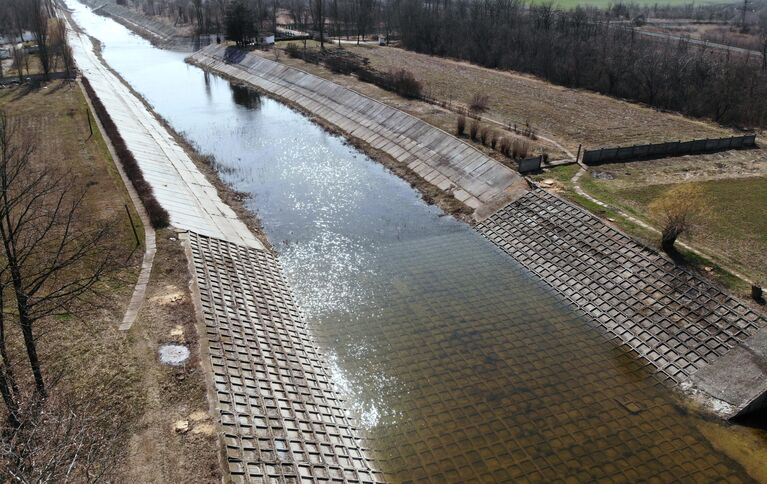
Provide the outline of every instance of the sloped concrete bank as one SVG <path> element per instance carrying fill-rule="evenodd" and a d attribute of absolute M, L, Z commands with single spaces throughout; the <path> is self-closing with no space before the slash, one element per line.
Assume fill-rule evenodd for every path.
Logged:
<path fill-rule="evenodd" d="M 194 36 L 187 30 L 154 19 L 122 5 L 117 4 L 114 0 L 82 0 L 82 2 L 92 8 L 95 13 L 109 17 L 158 46 L 183 51 L 193 51 L 211 43 L 211 37 L 207 35 L 203 36 Z"/>
<path fill-rule="evenodd" d="M 220 45 L 211 45 L 191 55 L 187 61 L 202 68 L 242 81 L 300 108 L 324 120 L 351 138 L 361 140 L 376 150 L 380 150 L 414 172 L 424 181 L 451 195 L 474 211 L 475 219 L 481 219 L 522 194 L 527 188 L 527 184 L 519 174 L 449 134 L 404 112 L 339 85 L 295 68 L 286 66 L 251 53 Z"/>
<path fill-rule="evenodd" d="M 609 226 L 593 215 L 541 189 L 535 189 L 478 224 L 480 232 L 588 314 L 620 344 L 624 345 L 644 359 L 663 377 L 702 398 L 711 410 L 724 417 L 731 418 L 764 405 L 767 392 L 767 319 L 763 316 L 702 278 L 682 268 Z"/>
<path fill-rule="evenodd" d="M 206 356 L 202 364 L 207 376 L 212 413 L 218 424 L 222 468 L 227 482 L 288 482 L 328 480 L 365 483 L 381 481 L 330 379 L 330 373 L 293 299 L 277 260 L 227 205 L 222 202 L 215 189 L 164 127 L 122 81 L 101 63 L 89 38 L 70 29 L 69 39 L 79 68 L 86 75 L 153 188 L 159 202 L 170 214 L 171 224 L 182 232 L 190 267 L 202 354 Z"/>

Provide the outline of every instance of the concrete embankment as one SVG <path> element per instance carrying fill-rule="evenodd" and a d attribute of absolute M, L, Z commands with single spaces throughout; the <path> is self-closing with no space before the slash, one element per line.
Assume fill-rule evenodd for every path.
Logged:
<path fill-rule="evenodd" d="M 189 29 L 183 29 L 142 14 L 125 6 L 117 4 L 114 0 L 82 0 L 82 2 L 92 8 L 95 13 L 111 18 L 147 39 L 154 44 L 166 48 L 184 51 L 193 51 L 212 42 L 210 36 L 196 36 L 190 35 Z"/>
<path fill-rule="evenodd" d="M 403 162 L 422 170 L 418 173 L 442 189 L 466 192 L 469 206 L 484 209 L 478 229 L 488 238 L 560 292 L 620 343 L 649 363 L 669 383 L 701 394 L 712 409 L 724 417 L 734 417 L 763 403 L 767 362 L 760 347 L 759 331 L 767 327 L 766 318 L 707 281 L 612 228 L 598 218 L 543 190 L 517 191 L 518 198 L 496 212 L 498 202 L 514 192 L 516 174 L 507 178 L 504 172 L 476 157 L 476 161 L 464 162 L 466 156 L 476 156 L 458 140 L 396 110 L 326 80 L 257 56 L 213 45 L 191 56 L 189 62 L 246 82 L 297 105 L 337 126 L 349 136 L 360 138 Z"/>
<path fill-rule="evenodd" d="M 278 262 L 239 218 L 219 197 L 215 189 L 164 127 L 114 74 L 102 64 L 87 36 L 70 32 L 70 39 L 78 66 L 87 77 L 143 171 L 159 202 L 169 212 L 172 225 L 183 232 L 192 274 L 203 362 L 208 377 L 210 398 L 219 429 L 223 471 L 227 482 L 287 482 L 331 480 L 349 482 L 375 482 L 380 480 L 330 379 L 330 375 L 283 278 Z"/>
<path fill-rule="evenodd" d="M 451 135 L 402 111 L 329 81 L 300 70 L 269 60 L 257 55 L 218 45 L 211 45 L 193 54 L 187 61 L 203 68 L 243 81 L 299 107 L 331 124 L 352 138 L 359 139 L 373 148 L 384 152 L 413 171 L 423 180 L 448 193 L 475 211 L 475 217 L 480 219 L 522 194 L 528 187 L 519 174 Z"/>
<path fill-rule="evenodd" d="M 161 124 L 115 75 L 104 66 L 94 52 L 91 42 L 87 37 L 71 32 L 70 41 L 79 69 L 89 80 L 94 90 L 109 112 L 114 122 L 142 170 L 145 178 L 152 187 L 158 201 L 169 212 L 171 223 L 175 227 L 213 237 L 236 241 L 249 247 L 264 248 L 261 243 L 238 217 L 235 212 L 220 199 L 215 188 L 199 171 L 191 159 Z"/>
<path fill-rule="evenodd" d="M 545 191 L 536 188 L 479 224 L 480 232 L 556 289 L 621 343 L 650 363 L 661 376 L 686 389 L 701 391 L 714 411 L 725 417 L 733 417 L 763 404 L 767 387 L 767 319 L 699 276 L 684 269 L 605 224 L 600 219 Z"/>

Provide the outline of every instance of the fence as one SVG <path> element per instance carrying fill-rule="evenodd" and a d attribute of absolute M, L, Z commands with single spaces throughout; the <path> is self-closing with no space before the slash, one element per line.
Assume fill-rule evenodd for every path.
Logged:
<path fill-rule="evenodd" d="M 518 169 L 519 173 L 524 174 L 533 172 L 537 172 L 541 170 L 542 156 L 535 157 L 522 159 L 517 161 L 518 165 Z"/>
<path fill-rule="evenodd" d="M 653 159 L 674 156 L 722 151 L 726 150 L 747 148 L 756 146 L 756 134 L 742 136 L 697 140 L 638 145 L 627 147 L 618 147 L 584 151 L 582 162 L 588 165 L 597 165 L 608 163 L 624 162 L 645 159 Z"/>

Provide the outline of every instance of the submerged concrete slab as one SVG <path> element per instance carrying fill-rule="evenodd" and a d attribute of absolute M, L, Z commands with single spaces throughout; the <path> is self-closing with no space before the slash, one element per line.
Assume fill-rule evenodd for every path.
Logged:
<path fill-rule="evenodd" d="M 367 483 L 381 482 L 381 477 L 374 469 L 341 400 L 336 392 L 323 356 L 316 347 L 306 324 L 293 299 L 276 258 L 266 251 L 244 247 L 225 241 L 189 233 L 187 255 L 192 261 L 195 295 L 199 302 L 197 310 L 204 327 L 204 344 L 212 376 L 214 405 L 222 427 L 223 457 L 227 482 L 332 482 Z"/>
<path fill-rule="evenodd" d="M 685 388 L 695 387 L 729 407 L 724 409 L 713 404 L 712 409 L 723 416 L 732 417 L 764 403 L 767 386 L 767 318 L 706 280 L 667 259 L 606 224 L 602 220 L 548 192 L 536 189 L 498 211 L 478 226 L 481 233 L 591 316 L 596 324 L 650 364 L 658 374 Z"/>
<path fill-rule="evenodd" d="M 263 245 L 238 217 L 235 212 L 220 199 L 215 188 L 198 169 L 182 147 L 178 145 L 170 134 L 137 97 L 132 94 L 119 78 L 106 68 L 95 54 L 91 40 L 69 28 L 69 42 L 72 47 L 77 64 L 110 114 L 126 144 L 133 153 L 158 201 L 170 214 L 171 226 L 226 240 L 250 247 L 264 249 Z"/>
<path fill-rule="evenodd" d="M 449 134 L 404 112 L 325 79 L 264 58 L 256 54 L 240 52 L 235 56 L 227 55 L 227 46 L 211 45 L 193 54 L 188 60 L 195 65 L 247 82 L 263 90 L 293 102 L 353 136 L 375 147 L 380 147 L 399 162 L 410 165 L 416 161 L 420 162 L 416 173 L 427 182 L 439 187 L 454 186 L 459 188 L 452 193 L 460 200 L 475 210 L 475 218 L 480 219 L 492 212 L 484 206 L 489 204 L 496 208 L 513 200 L 527 189 L 527 185 L 518 173 Z"/>
<path fill-rule="evenodd" d="M 718 406 L 720 414 L 728 418 L 733 418 L 745 415 L 749 413 L 767 408 L 767 328 L 763 328 L 755 334 L 717 360 L 702 368 L 692 376 L 691 381 L 693 388 L 725 404 Z"/>

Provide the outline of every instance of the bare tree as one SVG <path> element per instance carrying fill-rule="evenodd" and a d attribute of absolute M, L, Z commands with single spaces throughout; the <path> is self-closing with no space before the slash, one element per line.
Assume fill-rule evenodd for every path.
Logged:
<path fill-rule="evenodd" d="M 315 25 L 319 32 L 320 42 L 320 46 L 321 50 L 324 50 L 324 31 L 326 15 L 324 8 L 324 0 L 312 0 L 314 8 L 312 13 L 314 18 Z"/>
<path fill-rule="evenodd" d="M 50 67 L 50 56 L 48 42 L 49 31 L 48 26 L 48 21 L 50 18 L 50 6 L 47 0 L 31 0 L 31 5 L 30 14 L 32 31 L 34 35 L 38 50 L 38 55 L 45 79 L 49 79 Z"/>
<path fill-rule="evenodd" d="M 17 72 L 17 76 L 20 84 L 23 82 L 23 72 L 22 67 L 27 63 L 28 55 L 24 49 L 20 49 L 13 45 L 11 49 L 11 53 Z"/>
<path fill-rule="evenodd" d="M 694 229 L 703 213 L 703 196 L 701 188 L 697 185 L 686 183 L 677 186 L 665 192 L 650 204 L 650 208 L 661 220 L 663 225 L 661 239 L 661 246 L 665 252 L 676 255 L 675 243 L 678 237 L 685 234 L 690 234 Z"/>
<path fill-rule="evenodd" d="M 114 258 L 105 243 L 111 232 L 111 225 L 90 221 L 85 224 L 81 218 L 87 187 L 80 187 L 69 173 L 59 173 L 39 162 L 33 162 L 34 145 L 30 137 L 21 131 L 0 111 L 0 250 L 2 250 L 3 274 L 7 274 L 8 302 L 2 304 L 15 306 L 14 318 L 20 329 L 29 365 L 34 378 L 35 399 L 44 400 L 47 395 L 46 386 L 38 353 L 35 326 L 37 322 L 52 315 L 70 312 L 86 295 L 94 293 L 98 283 L 107 272 L 115 267 Z"/>

